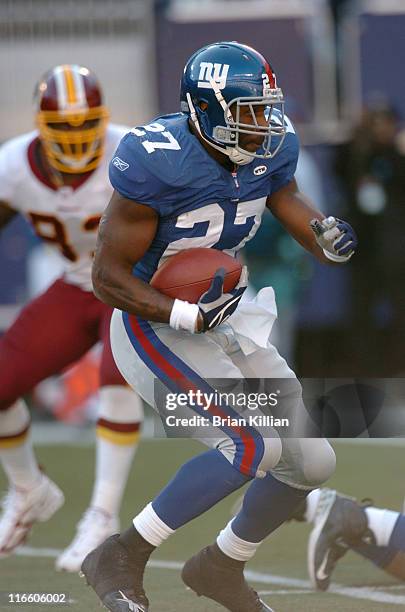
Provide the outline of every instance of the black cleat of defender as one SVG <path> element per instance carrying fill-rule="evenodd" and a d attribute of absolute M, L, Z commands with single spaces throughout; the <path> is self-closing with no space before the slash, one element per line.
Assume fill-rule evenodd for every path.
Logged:
<path fill-rule="evenodd" d="M 358 503 L 355 499 L 339 495 L 336 491 L 328 489 L 322 489 L 316 512 L 313 529 L 310 535 L 308 545 L 308 570 L 311 581 L 314 588 L 321 591 L 326 591 L 330 584 L 332 574 L 338 561 L 347 551 L 349 547 L 365 541 L 371 542 L 372 535 L 368 528 L 367 516 L 362 505 Z"/>
<path fill-rule="evenodd" d="M 249 586 L 244 577 L 242 563 L 236 562 L 237 567 L 230 567 L 221 562 L 222 553 L 220 553 L 216 543 L 203 549 L 186 562 L 182 571 L 182 578 L 185 584 L 195 592 L 198 596 L 202 595 L 217 602 L 232 612 L 274 612 L 259 597 L 257 593 Z"/>
<path fill-rule="evenodd" d="M 94 590 L 106 608 L 111 612 L 148 612 L 149 604 L 143 588 L 143 575 L 147 559 L 138 558 L 131 556 L 119 540 L 119 534 L 110 537 L 93 551 L 89 553 L 82 563 L 81 570 L 88 583 Z"/>

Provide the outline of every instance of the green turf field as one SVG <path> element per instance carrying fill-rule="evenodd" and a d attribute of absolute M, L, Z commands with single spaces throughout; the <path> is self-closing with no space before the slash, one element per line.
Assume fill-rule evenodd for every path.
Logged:
<path fill-rule="evenodd" d="M 308 526 L 294 523 L 284 526 L 265 543 L 249 566 L 251 582 L 276 612 L 344 612 L 348 611 L 381 612 L 405 609 L 405 587 L 376 569 L 353 553 L 349 553 L 341 562 L 334 576 L 333 592 L 325 594 L 313 593 L 309 587 L 305 562 Z M 74 531 L 74 527 L 89 499 L 94 461 L 92 449 L 87 447 L 57 446 L 45 446 L 38 449 L 39 460 L 63 489 L 67 497 L 65 505 L 49 523 L 37 526 L 24 552 L 26 556 L 16 556 L 0 561 L 0 592 L 66 592 L 74 602 L 69 606 L 0 604 L 0 611 L 67 609 L 73 612 L 96 611 L 100 610 L 98 601 L 93 593 L 77 575 L 59 574 L 53 568 L 55 551 L 46 549 L 60 549 L 69 543 Z M 151 603 L 151 612 L 201 612 L 221 609 L 208 601 L 197 598 L 182 585 L 179 570 L 182 562 L 204 545 L 213 541 L 219 529 L 227 522 L 232 504 L 236 499 L 235 494 L 178 532 L 155 553 L 152 564 L 147 573 L 146 587 Z M 329 484 L 358 497 L 372 496 L 381 507 L 400 508 L 404 492 L 405 447 L 340 445 L 336 446 L 338 457 L 338 470 Z M 180 464 L 203 447 L 190 442 L 173 440 L 146 440 L 141 444 L 127 490 L 122 513 L 122 526 L 128 526 L 131 517 L 143 507 L 169 478 Z M 5 482 L 0 477 L 0 490 L 4 489 Z"/>

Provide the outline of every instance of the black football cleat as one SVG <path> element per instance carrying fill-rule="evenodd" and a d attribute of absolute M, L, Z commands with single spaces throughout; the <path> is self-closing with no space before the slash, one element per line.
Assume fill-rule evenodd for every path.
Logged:
<path fill-rule="evenodd" d="M 119 540 L 119 534 L 114 534 L 94 550 L 87 555 L 82 564 L 81 570 L 88 583 L 94 590 L 105 607 L 111 612 L 149 612 L 149 603 L 143 588 L 143 574 L 150 551 L 147 556 L 140 554 L 131 554 Z"/>
<path fill-rule="evenodd" d="M 348 549 L 363 542 L 373 543 L 373 536 L 368 528 L 368 522 L 364 507 L 353 498 L 343 496 L 331 489 L 322 489 L 315 514 L 314 526 L 309 538 L 307 559 L 308 563 L 308 570 L 312 585 L 317 590 L 326 591 L 330 584 L 332 574 L 340 558 L 344 556 Z"/>
<path fill-rule="evenodd" d="M 186 562 L 182 571 L 182 578 L 185 584 L 199 596 L 204 596 L 215 601 L 231 612 L 274 612 L 260 598 L 258 594 L 247 584 L 243 573 L 244 563 L 231 559 L 222 552 L 215 543 L 203 549 Z"/>

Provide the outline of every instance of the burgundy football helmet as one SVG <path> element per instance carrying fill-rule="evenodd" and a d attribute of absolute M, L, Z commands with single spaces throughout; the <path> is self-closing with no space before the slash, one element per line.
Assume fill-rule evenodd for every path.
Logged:
<path fill-rule="evenodd" d="M 67 64 L 54 67 L 43 76 L 36 89 L 35 98 L 37 109 L 36 121 L 43 146 L 49 162 L 54 168 L 62 172 L 78 174 L 87 172 L 97 167 L 103 154 L 105 133 L 109 114 L 103 103 L 101 88 L 94 74 L 86 68 L 78 65 Z"/>

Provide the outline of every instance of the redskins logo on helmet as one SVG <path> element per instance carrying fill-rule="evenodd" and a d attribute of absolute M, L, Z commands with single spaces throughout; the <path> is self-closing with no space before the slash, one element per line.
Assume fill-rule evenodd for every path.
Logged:
<path fill-rule="evenodd" d="M 37 106 L 36 121 L 42 143 L 49 163 L 60 172 L 75 174 L 85 173 L 97 167 L 103 154 L 105 133 L 109 116 L 107 108 L 103 104 L 101 88 L 96 78 L 87 68 L 77 65 L 68 64 L 55 67 L 45 74 L 37 86 L 35 98 Z"/>

